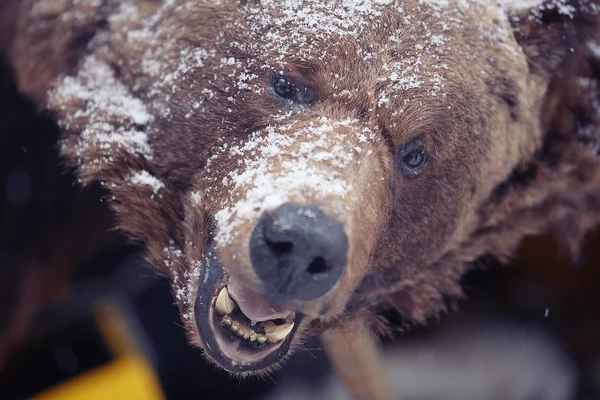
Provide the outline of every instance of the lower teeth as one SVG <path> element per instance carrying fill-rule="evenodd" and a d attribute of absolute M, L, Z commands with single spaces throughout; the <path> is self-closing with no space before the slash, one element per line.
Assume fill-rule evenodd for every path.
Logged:
<path fill-rule="evenodd" d="M 234 301 L 229 296 L 227 287 L 223 287 L 219 292 L 214 300 L 213 305 L 217 315 L 222 315 L 221 324 L 237 336 L 251 342 L 255 342 L 262 344 L 268 341 L 270 343 L 277 343 L 283 340 L 289 335 L 293 328 L 294 322 L 289 322 L 279 325 L 277 325 L 271 321 L 264 322 L 265 335 L 256 332 L 250 327 L 233 320 L 229 315 L 233 312 L 235 305 Z"/>
<path fill-rule="evenodd" d="M 240 324 L 237 322 L 232 320 L 229 316 L 225 315 L 222 318 L 221 322 L 222 326 L 226 327 L 237 336 L 251 342 L 257 342 L 262 344 L 268 341 L 269 339 L 267 335 L 261 334 L 255 332 L 250 328 Z"/>

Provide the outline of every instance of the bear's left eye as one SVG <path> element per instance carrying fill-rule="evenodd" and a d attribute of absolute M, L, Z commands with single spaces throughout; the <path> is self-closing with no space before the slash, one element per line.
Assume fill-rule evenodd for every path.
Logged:
<path fill-rule="evenodd" d="M 396 155 L 395 165 L 397 170 L 403 175 L 408 178 L 413 178 L 420 174 L 428 163 L 429 159 L 428 155 L 423 148 L 423 147 L 419 139 L 411 142 L 401 145 Z"/>
<path fill-rule="evenodd" d="M 425 160 L 425 155 L 423 151 L 419 150 L 414 150 L 407 154 L 403 159 L 403 163 L 410 168 L 415 169 L 420 167 L 424 164 Z"/>
<path fill-rule="evenodd" d="M 297 89 L 295 84 L 288 79 L 282 75 L 273 75 L 271 80 L 272 87 L 276 95 L 284 99 L 293 101 L 296 97 Z"/>

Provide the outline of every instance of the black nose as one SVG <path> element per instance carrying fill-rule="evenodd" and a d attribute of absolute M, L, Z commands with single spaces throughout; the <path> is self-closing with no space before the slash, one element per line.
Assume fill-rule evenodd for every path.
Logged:
<path fill-rule="evenodd" d="M 262 216 L 252 234 L 250 241 L 250 254 L 253 267 L 264 285 L 266 293 L 273 301 L 282 305 L 294 300 L 313 300 L 327 293 L 336 283 L 342 274 L 346 265 L 348 246 L 348 240 L 341 223 L 316 207 L 302 207 L 298 205 L 287 203 L 273 211 Z"/>

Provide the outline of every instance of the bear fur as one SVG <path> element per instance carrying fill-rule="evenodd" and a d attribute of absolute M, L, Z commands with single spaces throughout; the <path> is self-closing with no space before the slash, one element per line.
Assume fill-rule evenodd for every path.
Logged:
<path fill-rule="evenodd" d="M 148 257 L 158 272 L 170 278 L 190 342 L 203 348 L 208 356 L 230 372 L 257 373 L 272 369 L 306 338 L 350 319 L 367 318 L 375 329 L 386 330 L 378 313 L 393 307 L 410 323 L 423 323 L 445 310 L 448 300 L 462 296 L 460 277 L 483 256 L 508 259 L 524 236 L 553 231 L 575 256 L 586 232 L 600 220 L 599 106 L 600 8 L 593 0 L 561 0 L 529 5 L 489 1 L 393 0 L 318 1 L 50 0 L 10 0 L 0 7 L 0 52 L 16 72 L 19 89 L 58 121 L 62 131 L 60 146 L 67 166 L 75 169 L 82 185 L 98 182 L 110 191 L 109 199 L 123 233 L 146 244 Z M 315 204 L 342 223 L 349 242 L 347 267 L 335 288 L 316 300 L 292 302 L 284 306 L 302 315 L 278 357 L 262 365 L 219 359 L 198 322 L 199 298 L 212 299 L 217 288 L 206 284 L 219 270 L 223 283 L 233 275 L 256 293 L 265 292 L 249 257 L 249 236 L 261 215 L 284 203 Z M 400 155 L 407 147 L 421 150 L 428 160 L 422 171 L 406 170 Z M 274 74 L 291 80 L 298 95 L 291 101 L 278 97 L 271 85 Z"/>

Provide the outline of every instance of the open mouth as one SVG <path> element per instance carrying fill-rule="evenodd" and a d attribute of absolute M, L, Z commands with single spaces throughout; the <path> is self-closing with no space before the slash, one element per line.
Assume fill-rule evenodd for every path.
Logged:
<path fill-rule="evenodd" d="M 246 287 L 235 277 L 226 276 L 213 248 L 205 263 L 204 277 L 200 281 L 195 307 L 197 325 L 208 355 L 225 369 L 234 373 L 257 372 L 268 367 L 284 358 L 288 352 L 290 344 L 301 320 L 302 315 L 281 308 L 262 295 L 255 292 Z"/>

